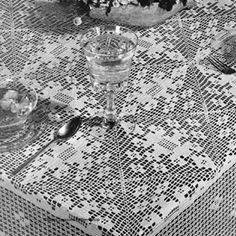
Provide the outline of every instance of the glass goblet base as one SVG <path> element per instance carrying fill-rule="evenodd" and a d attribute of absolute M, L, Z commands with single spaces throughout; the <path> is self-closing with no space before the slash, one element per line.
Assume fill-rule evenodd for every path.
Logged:
<path fill-rule="evenodd" d="M 122 129 L 126 134 L 130 134 L 134 131 L 136 123 L 134 119 L 130 116 L 127 116 L 123 114 L 118 115 L 116 120 L 108 120 L 104 117 L 104 113 L 100 112 L 102 113 L 95 114 L 97 115 L 93 117 L 88 120 L 87 125 L 87 132 L 94 137 L 102 140 L 107 139 L 109 138 L 109 134 L 113 134 L 112 133 L 117 131 Z"/>

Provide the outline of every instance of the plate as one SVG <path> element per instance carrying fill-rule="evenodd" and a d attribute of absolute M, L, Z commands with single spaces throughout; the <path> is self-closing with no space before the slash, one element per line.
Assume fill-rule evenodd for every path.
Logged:
<path fill-rule="evenodd" d="M 28 145 L 34 141 L 35 139 L 39 138 L 41 134 L 43 134 L 47 127 L 48 123 L 48 116 L 47 116 L 45 111 L 42 111 L 42 109 L 35 109 L 29 116 L 27 120 L 22 128 L 16 131 L 11 129 L 8 129 L 7 127 L 3 130 L 2 128 L 0 131 L 0 153 L 9 152 L 15 151 Z"/>

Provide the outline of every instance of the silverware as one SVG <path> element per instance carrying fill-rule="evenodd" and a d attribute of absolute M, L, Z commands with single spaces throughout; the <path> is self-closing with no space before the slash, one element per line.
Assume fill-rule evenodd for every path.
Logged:
<path fill-rule="evenodd" d="M 210 64 L 212 64 L 216 69 L 224 74 L 229 74 L 227 75 L 231 74 L 236 73 L 236 70 L 235 70 L 229 66 L 225 64 L 217 58 L 212 56 L 210 56 L 206 58 Z"/>
<path fill-rule="evenodd" d="M 37 156 L 43 152 L 46 148 L 54 142 L 60 140 L 64 140 L 68 139 L 74 135 L 78 130 L 81 126 L 82 122 L 82 118 L 78 116 L 73 118 L 68 122 L 58 129 L 54 134 L 54 138 L 42 148 L 32 156 L 19 166 L 14 170 L 12 171 L 12 175 L 16 175 L 17 174 L 21 171 L 29 164 L 34 160 L 35 160 Z"/>

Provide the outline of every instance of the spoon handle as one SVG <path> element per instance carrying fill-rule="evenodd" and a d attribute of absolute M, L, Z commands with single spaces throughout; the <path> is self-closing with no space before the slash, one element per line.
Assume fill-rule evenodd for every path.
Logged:
<path fill-rule="evenodd" d="M 38 151 L 32 156 L 24 162 L 14 170 L 13 170 L 11 174 L 14 175 L 18 174 L 21 170 L 22 170 L 29 164 L 34 160 L 35 160 L 38 155 L 42 153 L 45 149 L 55 141 L 55 139 L 53 139 L 42 148 Z"/>

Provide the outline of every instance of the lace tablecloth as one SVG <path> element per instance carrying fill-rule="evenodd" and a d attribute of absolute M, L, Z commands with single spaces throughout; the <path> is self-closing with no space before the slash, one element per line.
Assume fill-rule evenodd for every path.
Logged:
<path fill-rule="evenodd" d="M 22 173 L 13 178 L 9 173 L 53 138 L 53 131 L 65 121 L 75 115 L 92 116 L 96 110 L 103 110 L 104 100 L 103 94 L 95 94 L 91 88 L 84 58 L 81 52 L 78 39 L 83 30 L 95 24 L 107 24 L 104 22 L 88 19 L 80 27 L 72 26 L 72 14 L 58 15 L 57 9 L 46 5 L 39 5 L 30 0 L 2 0 L 0 4 L 0 61 L 1 75 L 23 76 L 35 88 L 39 95 L 38 111 L 45 116 L 37 128 L 39 130 L 38 137 L 18 151 L 0 154 L 2 200 L 8 194 L 17 202 L 16 198 L 9 194 L 9 190 L 52 214 L 44 219 L 45 224 L 52 224 L 52 215 L 61 218 L 80 229 L 80 235 L 113 235 L 126 236 L 166 234 L 171 232 L 163 229 L 175 216 L 181 223 L 181 215 L 193 223 L 194 210 L 185 210 L 200 199 L 204 202 L 206 189 L 210 199 L 215 192 L 208 189 L 226 170 L 231 170 L 230 176 L 234 176 L 236 137 L 236 75 L 224 75 L 202 61 L 210 52 L 211 40 L 219 33 L 225 30 L 236 28 L 236 5 L 234 1 L 199 1 L 195 8 L 180 13 L 163 24 L 147 29 L 133 27 L 140 39 L 134 60 L 128 88 L 119 94 L 116 102 L 119 111 L 131 114 L 136 124 L 133 134 L 128 133 L 124 127 L 120 126 L 109 132 L 103 141 L 88 135 L 85 125 L 69 141 L 56 143 L 48 149 Z M 214 234 L 206 224 L 200 231 L 183 231 L 187 235 L 235 235 L 235 206 L 232 202 L 235 181 L 227 182 L 227 175 L 223 175 L 222 180 L 230 189 L 230 198 L 225 200 L 229 205 L 222 203 L 227 195 L 226 190 L 217 193 L 211 206 L 215 213 L 224 205 L 225 213 L 220 217 L 231 219 L 231 227 Z M 20 215 L 16 208 L 14 213 L 24 224 L 23 235 L 40 235 L 37 230 L 33 233 L 26 228 L 32 223 L 30 217 L 26 218 Z M 1 226 L 2 235 L 19 235 L 8 233 L 6 226 Z M 177 229 L 172 225 L 173 230 L 178 235 Z M 211 212 L 213 218 L 218 214 Z M 196 206 L 201 207 L 199 201 Z"/>

